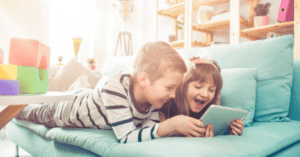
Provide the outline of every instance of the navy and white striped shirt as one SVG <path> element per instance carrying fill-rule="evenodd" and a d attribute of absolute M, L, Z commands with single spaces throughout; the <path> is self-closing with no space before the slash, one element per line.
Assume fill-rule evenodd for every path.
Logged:
<path fill-rule="evenodd" d="M 121 143 L 138 142 L 159 138 L 157 134 L 157 130 L 159 126 L 159 115 L 157 110 L 153 105 L 148 113 L 142 113 L 137 110 L 134 105 L 135 103 L 134 97 L 129 93 L 130 78 L 130 74 L 117 74 L 117 75 L 110 77 L 103 76 L 94 89 L 79 89 L 72 91 L 75 95 L 75 99 L 70 101 L 60 102 L 54 116 L 54 119 L 57 125 L 63 127 L 82 127 L 104 129 L 112 129 L 117 138 Z M 142 128 L 137 128 L 138 125 Z"/>

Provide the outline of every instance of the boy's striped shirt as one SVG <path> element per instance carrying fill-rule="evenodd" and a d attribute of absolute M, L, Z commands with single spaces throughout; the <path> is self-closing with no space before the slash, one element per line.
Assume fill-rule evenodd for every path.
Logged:
<path fill-rule="evenodd" d="M 73 127 L 82 127 L 102 129 L 112 129 L 114 132 L 117 138 L 121 143 L 138 142 L 159 138 L 157 134 L 157 130 L 159 125 L 159 117 L 157 109 L 153 105 L 148 113 L 140 113 L 133 104 L 135 103 L 134 97 L 130 93 L 129 87 L 130 83 L 130 75 L 126 74 L 118 74 L 110 78 L 103 76 L 94 89 L 80 89 L 72 91 L 71 92 L 75 93 L 75 99 L 70 101 L 60 102 L 54 116 L 54 119 L 58 126 L 64 127 L 68 126 Z M 141 126 L 141 128 L 136 128 L 137 124 Z"/>

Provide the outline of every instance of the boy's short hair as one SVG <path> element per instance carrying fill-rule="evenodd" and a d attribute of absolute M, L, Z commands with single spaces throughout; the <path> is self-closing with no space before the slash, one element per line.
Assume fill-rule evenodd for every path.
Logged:
<path fill-rule="evenodd" d="M 182 58 L 175 49 L 173 49 L 170 45 L 165 42 L 161 41 L 158 41 L 154 42 L 149 42 L 145 44 L 141 47 L 136 55 L 133 67 L 132 78 L 133 81 L 136 81 L 137 77 L 137 75 L 141 72 L 145 72 L 147 75 L 151 83 L 152 83 L 162 77 L 164 73 L 168 70 L 172 70 L 177 71 L 181 73 L 183 73 L 187 72 L 187 68 L 183 59 Z"/>

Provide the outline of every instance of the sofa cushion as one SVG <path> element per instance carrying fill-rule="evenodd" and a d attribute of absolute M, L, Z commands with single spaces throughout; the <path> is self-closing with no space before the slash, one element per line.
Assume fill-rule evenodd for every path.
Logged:
<path fill-rule="evenodd" d="M 15 123 L 17 121 L 11 121 L 5 126 L 6 132 L 7 137 L 18 146 L 27 152 L 30 153 L 31 156 L 36 157 L 90 157 L 100 157 L 94 153 L 91 152 L 79 147 L 62 143 L 57 142 L 45 139 L 45 137 L 37 134 L 30 129 L 25 128 L 26 126 L 24 127 Z M 6 155 L 1 152 L 1 157 Z M 42 125 L 36 124 L 34 125 L 38 126 Z"/>
<path fill-rule="evenodd" d="M 47 133 L 46 138 L 46 139 L 68 144 L 77 146 L 85 149 L 95 153 L 101 156 L 109 156 L 110 152 L 112 151 L 114 147 L 120 145 L 112 130 L 87 129 L 77 128 L 53 128 Z"/>
<path fill-rule="evenodd" d="M 14 123 L 27 128 L 31 130 L 39 135 L 43 137 L 45 137 L 46 134 L 49 130 L 50 129 L 46 127 L 46 126 L 34 123 L 34 122 L 23 120 L 18 119 L 14 118 L 12 121 L 13 123 L 14 121 Z"/>
<path fill-rule="evenodd" d="M 255 109 L 256 87 L 256 80 L 257 70 L 253 68 L 237 68 L 235 69 L 227 69 L 221 70 L 221 75 L 223 79 L 223 86 L 221 92 L 221 105 L 239 109 L 242 109 L 248 111 L 248 115 L 245 118 L 244 123 L 245 127 L 250 126 L 253 120 L 254 116 Z"/>
<path fill-rule="evenodd" d="M 213 138 L 194 138 L 178 137 L 162 138 L 139 143 L 120 144 L 111 130 L 84 129 L 58 128 L 54 128 L 48 131 L 46 135 L 47 139 L 48 139 L 81 147 L 102 156 L 161 156 L 254 156 L 252 157 L 261 156 L 267 156 L 300 140 L 300 134 L 299 130 L 300 126 L 300 121 L 291 121 L 289 122 L 256 122 L 250 127 L 245 128 L 243 134 L 240 136 L 231 135 L 221 136 L 217 136 Z"/>
<path fill-rule="evenodd" d="M 300 93 L 300 59 L 296 59 L 295 61 L 294 59 L 294 65 L 293 80 L 292 93 L 291 97 L 289 117 L 293 120 L 299 120 L 300 122 L 300 95 L 299 97 Z"/>
<path fill-rule="evenodd" d="M 49 80 L 49 91 L 67 91 L 72 84 L 77 80 L 79 76 L 86 75 L 88 79 L 88 83 L 90 84 L 91 88 L 94 88 L 96 85 L 98 81 L 98 76 L 91 70 L 86 67 L 85 67 L 75 59 L 71 59 L 67 64 L 60 68 L 52 79 Z"/>
<path fill-rule="evenodd" d="M 288 35 L 277 38 L 247 42 L 234 45 L 226 45 L 218 47 L 212 47 L 196 49 L 191 49 L 188 54 L 189 59 L 203 51 L 207 51 L 213 54 L 214 58 L 222 69 L 237 68 L 257 68 L 257 87 L 256 98 L 255 121 L 287 121 L 291 120 L 287 117 L 289 109 L 293 74 L 293 47 L 294 41 L 292 35 Z"/>
<path fill-rule="evenodd" d="M 267 157 L 292 157 L 299 156 L 300 152 L 300 141 L 297 142 L 282 149 L 274 153 Z"/>

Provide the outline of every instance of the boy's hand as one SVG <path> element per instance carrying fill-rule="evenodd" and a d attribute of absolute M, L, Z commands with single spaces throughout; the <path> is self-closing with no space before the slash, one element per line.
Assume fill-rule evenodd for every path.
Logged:
<path fill-rule="evenodd" d="M 242 134 L 244 126 L 243 119 L 244 121 L 244 117 L 242 120 L 238 119 L 234 120 L 230 126 L 230 134 L 232 135 L 236 135 L 238 136 Z"/>
<path fill-rule="evenodd" d="M 202 121 L 199 120 L 188 116 L 183 115 L 179 115 L 172 118 L 175 118 L 173 119 L 175 123 L 175 130 L 180 133 L 188 137 L 204 137 L 205 135 L 205 127 Z"/>
<path fill-rule="evenodd" d="M 165 114 L 161 111 L 157 111 L 159 112 L 159 116 L 160 122 L 162 122 L 166 120 L 167 119 Z"/>
<path fill-rule="evenodd" d="M 214 137 L 214 128 L 213 124 L 208 124 L 206 127 L 205 137 Z"/>

